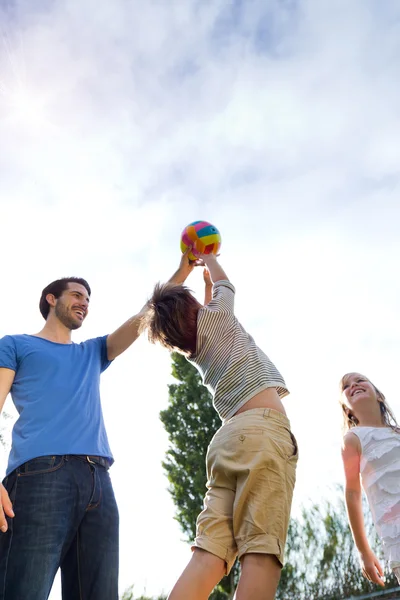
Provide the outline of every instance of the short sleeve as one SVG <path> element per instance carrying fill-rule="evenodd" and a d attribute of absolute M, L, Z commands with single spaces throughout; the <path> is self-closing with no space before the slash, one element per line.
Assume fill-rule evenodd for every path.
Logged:
<path fill-rule="evenodd" d="M 103 372 L 111 365 L 112 361 L 109 360 L 107 354 L 107 339 L 108 335 L 105 335 L 105 336 L 98 338 L 100 344 L 101 358 L 101 372 Z"/>
<path fill-rule="evenodd" d="M 15 342 L 12 336 L 8 335 L 0 339 L 0 368 L 6 368 L 17 372 L 18 363 L 17 352 Z"/>
<path fill-rule="evenodd" d="M 206 305 L 206 309 L 211 311 L 226 312 L 233 313 L 234 309 L 234 305 L 235 289 L 231 282 L 227 280 L 221 280 L 214 283 L 212 293 L 212 300 Z"/>

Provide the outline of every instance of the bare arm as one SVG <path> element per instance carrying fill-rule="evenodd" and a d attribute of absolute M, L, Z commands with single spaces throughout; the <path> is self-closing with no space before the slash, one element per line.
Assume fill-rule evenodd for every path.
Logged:
<path fill-rule="evenodd" d="M 213 254 L 207 254 L 209 255 L 202 254 L 200 257 L 203 261 L 207 268 L 210 274 L 213 283 L 216 283 L 218 281 L 225 280 L 229 281 L 229 280 L 225 272 L 219 263 L 217 257 Z"/>
<path fill-rule="evenodd" d="M 183 285 L 190 273 L 193 271 L 194 267 L 200 264 L 196 261 L 197 262 L 190 261 L 189 257 L 192 247 L 188 247 L 184 254 L 182 255 L 179 266 L 177 270 L 171 277 L 167 282 L 176 285 Z"/>
<path fill-rule="evenodd" d="M 140 325 L 147 311 L 147 304 L 145 304 L 139 313 L 138 313 L 132 317 L 107 337 L 107 356 L 108 360 L 113 360 L 121 354 L 132 345 L 135 340 L 140 336 Z"/>
<path fill-rule="evenodd" d="M 363 573 L 366 578 L 384 587 L 383 576 L 383 570 L 377 558 L 370 548 L 365 529 L 362 505 L 362 493 L 360 479 L 360 461 L 361 449 L 359 439 L 353 433 L 348 433 L 345 437 L 343 442 L 342 457 L 345 475 L 345 499 L 349 522 L 355 544 L 360 554 L 360 559 Z"/>
<path fill-rule="evenodd" d="M 5 519 L 5 514 L 10 517 L 14 517 L 14 513 L 12 509 L 12 505 L 7 491 L 4 486 L 0 483 L 0 529 L 3 533 L 7 531 L 8 527 L 6 517 Z M 2 410 L 6 399 L 11 389 L 15 375 L 15 371 L 7 368 L 0 368 L 0 413 Z"/>
<path fill-rule="evenodd" d="M 203 276 L 205 284 L 205 294 L 204 305 L 207 305 L 212 299 L 212 284 L 213 286 L 211 279 L 210 274 L 207 268 L 204 268 L 203 272 Z"/>
<path fill-rule="evenodd" d="M 1 413 L 6 399 L 11 389 L 15 376 L 15 371 L 7 368 L 0 368 L 0 413 Z"/>

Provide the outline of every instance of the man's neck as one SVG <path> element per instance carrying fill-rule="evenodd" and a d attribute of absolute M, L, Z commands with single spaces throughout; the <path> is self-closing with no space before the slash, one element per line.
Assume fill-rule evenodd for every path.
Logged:
<path fill-rule="evenodd" d="M 65 327 L 60 321 L 51 319 L 49 318 L 41 331 L 34 335 L 41 338 L 57 343 L 64 344 L 72 344 L 71 335 L 71 330 Z"/>

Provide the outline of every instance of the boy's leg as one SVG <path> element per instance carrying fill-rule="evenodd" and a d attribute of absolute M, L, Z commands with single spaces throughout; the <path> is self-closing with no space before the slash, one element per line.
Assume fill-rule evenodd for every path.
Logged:
<path fill-rule="evenodd" d="M 118 600 L 119 524 L 118 510 L 109 474 L 103 466 L 81 463 L 81 468 L 86 469 L 91 486 L 91 491 L 84 514 L 75 537 L 61 564 L 62 582 L 62 592 L 64 600 Z"/>
<path fill-rule="evenodd" d="M 281 573 L 281 565 L 274 555 L 262 554 L 250 554 L 243 555 L 241 562 L 241 575 L 235 598 L 237 600 L 247 600 L 251 598 L 251 600 L 274 600 Z"/>
<path fill-rule="evenodd" d="M 70 480 L 63 456 L 49 456 L 32 460 L 21 466 L 18 472 L 13 472 L 6 478 L 4 483 L 12 501 L 15 517 L 8 520 L 9 530 L 4 534 L 0 534 L 0 600 L 13 600 L 21 598 L 32 600 L 45 600 L 49 595 L 60 560 L 63 546 L 68 538 L 74 501 L 71 492 Z"/>
<path fill-rule="evenodd" d="M 191 559 L 187 566 L 175 585 L 167 600 L 207 600 L 211 592 L 226 573 L 226 564 L 224 560 L 204 550 L 195 548 Z"/>

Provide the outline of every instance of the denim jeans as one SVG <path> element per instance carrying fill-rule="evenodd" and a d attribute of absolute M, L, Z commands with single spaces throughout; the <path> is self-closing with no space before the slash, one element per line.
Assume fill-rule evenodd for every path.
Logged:
<path fill-rule="evenodd" d="M 54 578 L 59 567 L 61 568 L 62 591 L 63 600 L 118 600 L 118 511 L 108 471 L 104 466 L 91 463 L 83 457 L 67 456 L 47 456 L 34 459 L 19 467 L 4 479 L 3 483 L 9 493 L 15 515 L 13 519 L 7 519 L 9 528 L 6 533 L 0 533 L 0 600 L 46 600 L 50 593 Z"/>

